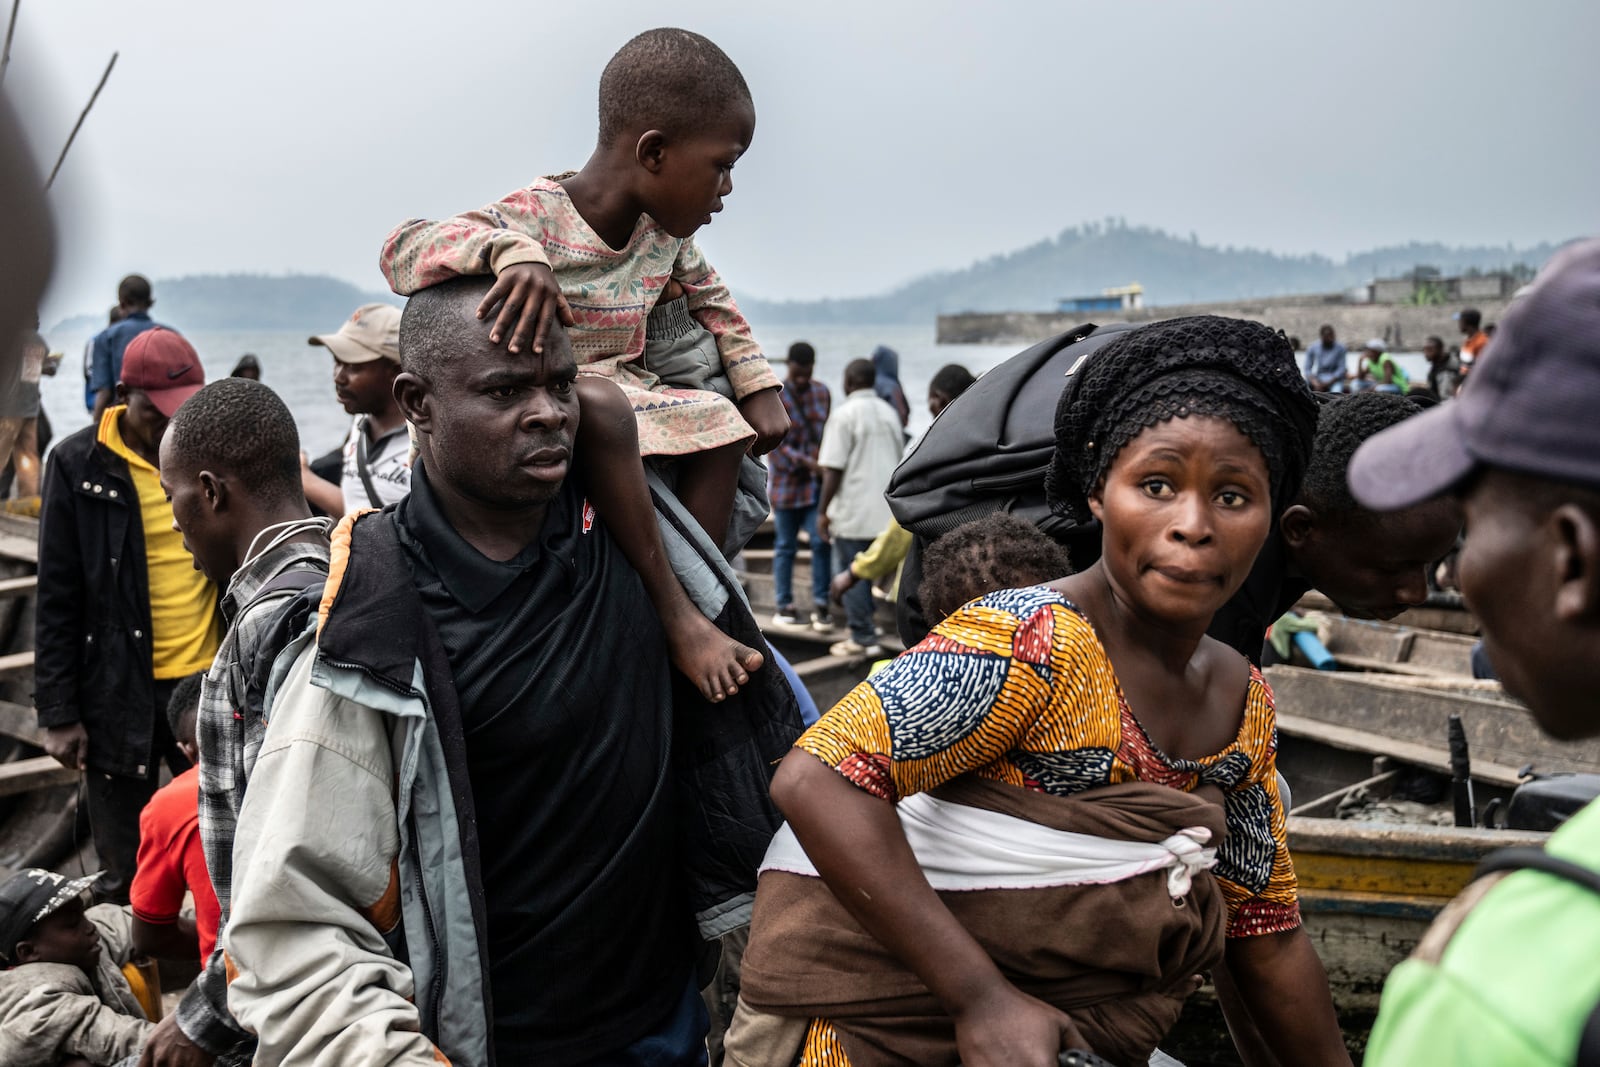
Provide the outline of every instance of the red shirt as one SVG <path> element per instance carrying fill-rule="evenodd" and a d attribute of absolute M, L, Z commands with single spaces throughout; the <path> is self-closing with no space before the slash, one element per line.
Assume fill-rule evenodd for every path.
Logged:
<path fill-rule="evenodd" d="M 129 892 L 135 917 L 154 925 L 171 925 L 177 922 L 186 892 L 193 893 L 201 961 L 209 958 L 215 944 L 221 911 L 208 875 L 198 827 L 199 768 L 193 766 L 156 792 L 141 814 L 137 869 Z"/>

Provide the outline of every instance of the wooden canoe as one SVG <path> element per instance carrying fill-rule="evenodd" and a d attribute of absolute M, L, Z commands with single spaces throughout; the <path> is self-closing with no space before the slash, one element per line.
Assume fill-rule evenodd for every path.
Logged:
<path fill-rule="evenodd" d="M 1337 614 L 1313 612 L 1306 616 L 1317 624 L 1319 637 L 1341 666 L 1350 669 L 1434 678 L 1472 679 L 1471 652 L 1477 640 L 1474 636 L 1396 624 L 1353 619 Z"/>
<path fill-rule="evenodd" d="M 22 866 L 56 867 L 87 834 L 78 832 L 75 774 L 42 753 L 42 739 L 31 704 L 38 519 L 0 512 L 0 876 Z"/>

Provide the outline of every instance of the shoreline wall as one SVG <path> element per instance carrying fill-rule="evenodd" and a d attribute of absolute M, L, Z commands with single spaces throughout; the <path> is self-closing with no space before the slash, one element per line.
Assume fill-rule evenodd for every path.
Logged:
<path fill-rule="evenodd" d="M 1453 315 L 1467 305 L 1481 310 L 1485 324 L 1500 319 L 1510 301 L 1503 299 L 1489 299 L 1467 303 L 1428 306 L 1347 303 L 1341 297 L 1291 296 L 1232 302 L 1144 308 L 1130 311 L 1095 313 L 1023 312 L 967 313 L 937 316 L 936 341 L 940 344 L 1034 343 L 1084 323 L 1149 322 L 1196 314 L 1213 314 L 1255 320 L 1299 338 L 1303 345 L 1314 342 L 1323 323 L 1333 325 L 1340 340 L 1353 351 L 1371 337 L 1382 337 L 1391 350 L 1420 350 L 1427 336 L 1437 334 L 1449 348 L 1462 340 Z"/>

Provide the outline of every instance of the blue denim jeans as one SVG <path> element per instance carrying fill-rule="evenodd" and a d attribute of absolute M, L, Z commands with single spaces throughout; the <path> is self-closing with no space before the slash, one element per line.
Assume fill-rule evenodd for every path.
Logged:
<path fill-rule="evenodd" d="M 706 1067 L 708 1057 L 705 1042 L 709 1024 L 708 1014 L 696 983 L 691 980 L 670 1013 L 657 1023 L 655 1029 L 626 1047 L 608 1055 L 585 1062 L 584 1067 Z"/>
<path fill-rule="evenodd" d="M 877 642 L 874 618 L 875 605 L 870 581 L 858 581 L 843 597 L 851 639 L 866 647 Z M 835 537 L 833 541 L 833 556 L 838 572 L 844 572 L 849 567 L 856 555 L 870 547 L 872 540 Z"/>
<path fill-rule="evenodd" d="M 775 530 L 773 573 L 776 606 L 781 609 L 794 607 L 793 586 L 793 569 L 798 546 L 798 534 L 803 530 L 808 534 L 811 549 L 812 607 L 824 607 L 828 602 L 828 588 L 832 570 L 829 564 L 829 549 L 817 536 L 817 507 L 813 505 L 803 508 L 775 509 L 773 514 Z"/>

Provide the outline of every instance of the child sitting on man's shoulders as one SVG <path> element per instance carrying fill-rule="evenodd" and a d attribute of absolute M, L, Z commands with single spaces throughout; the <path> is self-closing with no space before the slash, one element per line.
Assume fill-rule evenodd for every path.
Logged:
<path fill-rule="evenodd" d="M 12 1067 L 66 1067 L 79 1064 L 118 1065 L 140 1053 L 155 1024 L 146 1019 L 120 967 L 128 960 L 130 940 L 128 913 L 112 904 L 89 907 L 89 888 L 99 875 L 72 879 L 37 868 L 22 870 L 0 885 L 0 1041 L 0 1062 Z"/>
<path fill-rule="evenodd" d="M 579 171 L 539 179 L 488 207 L 443 221 L 409 220 L 388 235 L 379 262 L 394 291 L 406 296 L 455 276 L 493 273 L 497 279 L 477 310 L 480 318 L 494 317 L 490 337 L 511 352 L 542 352 L 552 321 L 569 326 L 581 409 L 574 459 L 593 503 L 645 584 L 666 629 L 673 662 L 713 701 L 735 693 L 762 664 L 761 653 L 725 639 L 690 603 L 665 561 L 639 456 L 671 459 L 673 493 L 718 547 L 723 547 L 745 456 L 775 449 L 789 429 L 778 381 L 723 281 L 691 239 L 732 193 L 731 171 L 754 137 L 755 113 L 748 86 L 733 60 L 705 36 L 665 27 L 637 35 L 611 59 L 599 80 L 599 143 Z M 683 313 L 711 335 L 728 395 L 720 395 L 692 361 L 681 376 L 649 365 L 646 324 L 652 310 L 666 310 L 681 291 Z"/>

